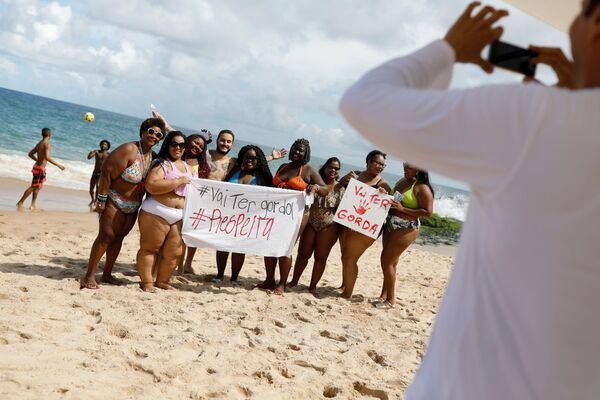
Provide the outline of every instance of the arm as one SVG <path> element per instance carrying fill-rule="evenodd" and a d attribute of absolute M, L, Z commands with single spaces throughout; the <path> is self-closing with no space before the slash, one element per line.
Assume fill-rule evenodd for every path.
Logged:
<path fill-rule="evenodd" d="M 406 219 L 413 220 L 422 217 L 429 217 L 433 212 L 433 194 L 427 185 L 420 184 L 415 187 L 415 196 L 416 196 L 419 208 L 415 209 L 406 208 L 401 203 L 396 200 L 392 200 L 392 207 L 395 211 L 395 215 L 398 215 Z"/>
<path fill-rule="evenodd" d="M 473 62 L 489 70 L 489 66 L 480 57 L 481 50 L 502 32 L 478 17 L 472 18 L 465 14 L 458 22 L 475 22 L 483 24 L 481 29 L 466 33 L 469 41 L 480 41 L 472 45 L 475 56 L 465 56 L 464 46 L 450 44 L 458 41 L 452 28 L 445 40 L 439 40 L 408 56 L 392 60 L 369 72 L 348 90 L 341 100 L 340 109 L 347 121 L 377 147 L 386 149 L 395 156 L 455 179 L 468 182 L 474 191 L 494 191 L 517 165 L 517 161 L 527 150 L 527 145 L 544 118 L 549 89 L 534 85 L 498 85 L 462 90 L 446 90 L 450 81 L 454 62 Z M 493 14 L 496 20 L 505 14 Z"/>
<path fill-rule="evenodd" d="M 305 167 L 305 169 L 308 169 L 309 177 L 308 183 L 311 183 L 307 187 L 307 192 L 312 193 L 317 193 L 321 196 L 326 196 L 329 192 L 329 187 L 325 183 L 317 171 L 313 168 L 309 166 Z"/>
<path fill-rule="evenodd" d="M 149 172 L 145 182 L 146 189 L 150 194 L 155 195 L 159 195 L 168 193 L 174 191 L 178 186 L 187 184 L 191 182 L 191 179 L 189 177 L 185 176 L 175 179 L 165 180 L 165 173 L 162 167 L 158 166 L 154 166 Z"/>
<path fill-rule="evenodd" d="M 96 157 L 97 151 L 95 150 L 93 150 L 88 153 L 87 158 L 88 160 L 94 157 L 95 155 Z"/>
<path fill-rule="evenodd" d="M 360 171 L 350 171 L 350 172 L 343 176 L 339 181 L 340 185 L 344 187 L 345 188 L 347 187 L 349 182 L 351 178 L 357 179 L 359 174 L 360 174 Z"/>
<path fill-rule="evenodd" d="M 278 150 L 274 148 L 273 147 L 271 155 L 265 157 L 267 161 L 268 162 L 282 158 L 287 154 L 287 150 L 284 148 Z"/>
<path fill-rule="evenodd" d="M 37 144 L 33 149 L 32 148 L 28 154 L 29 157 L 37 163 L 38 162 L 37 153 L 38 148 L 39 144 Z"/>
<path fill-rule="evenodd" d="M 48 144 L 45 149 L 46 160 L 52 164 L 58 167 L 59 169 L 64 170 L 65 168 L 63 165 L 54 160 L 50 157 L 51 151 L 51 146 L 48 142 Z"/>
<path fill-rule="evenodd" d="M 158 119 L 162 120 L 165 125 L 165 129 L 166 133 L 168 133 L 174 130 L 169 124 L 162 114 L 161 114 L 157 111 L 152 111 L 152 113 L 153 117 Z"/>

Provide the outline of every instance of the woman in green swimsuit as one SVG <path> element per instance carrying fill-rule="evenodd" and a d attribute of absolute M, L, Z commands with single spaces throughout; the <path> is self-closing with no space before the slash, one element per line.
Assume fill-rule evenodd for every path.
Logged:
<path fill-rule="evenodd" d="M 383 285 L 380 297 L 371 300 L 375 307 L 386 309 L 393 308 L 395 303 L 395 290 L 397 267 L 400 255 L 415 241 L 419 234 L 420 224 L 419 217 L 429 217 L 433 211 L 434 192 L 429 180 L 428 173 L 405 162 L 404 167 L 404 178 L 398 181 L 390 193 L 395 197 L 393 201 L 383 233 L 383 249 L 381 255 L 381 262 L 383 273 Z"/>
<path fill-rule="evenodd" d="M 99 231 L 91 250 L 86 274 L 81 283 L 81 288 L 92 289 L 99 289 L 95 276 L 97 265 L 102 257 L 106 252 L 106 260 L 101 281 L 110 284 L 120 284 L 118 280 L 110 274 L 121 249 L 122 241 L 132 228 L 136 220 L 138 211 L 145 193 L 144 183 L 152 158 L 152 147 L 158 143 L 164 136 L 165 124 L 158 118 L 149 118 L 142 122 L 139 133 L 140 140 L 123 144 L 113 151 L 103 163 L 95 206 L 95 210 L 99 215 Z"/>

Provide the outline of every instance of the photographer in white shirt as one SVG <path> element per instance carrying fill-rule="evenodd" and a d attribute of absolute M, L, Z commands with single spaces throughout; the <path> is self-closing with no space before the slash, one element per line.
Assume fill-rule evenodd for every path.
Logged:
<path fill-rule="evenodd" d="M 531 47 L 540 54 L 534 61 L 552 66 L 558 77 L 557 88 L 533 83 L 484 86 L 465 90 L 448 90 L 454 62 L 473 63 L 492 73 L 494 67 L 480 56 L 484 48 L 503 34 L 498 23 L 508 12 L 471 4 L 442 40 L 436 41 L 408 56 L 389 61 L 367 73 L 346 92 L 339 107 L 349 123 L 376 146 L 414 165 L 469 183 L 472 195 L 455 266 L 437 317 L 425 358 L 406 394 L 406 400 L 474 399 L 600 399 L 600 320 L 596 316 L 600 301 L 600 246 L 597 238 L 600 204 L 600 0 L 585 0 L 570 30 L 573 64 L 557 49 Z"/>

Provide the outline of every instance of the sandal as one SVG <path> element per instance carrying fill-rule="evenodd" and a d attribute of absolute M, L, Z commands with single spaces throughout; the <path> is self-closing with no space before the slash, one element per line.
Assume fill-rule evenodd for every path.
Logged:
<path fill-rule="evenodd" d="M 385 300 L 380 297 L 373 297 L 368 300 L 369 303 L 374 305 L 378 303 L 383 303 L 384 301 Z"/>
<path fill-rule="evenodd" d="M 395 306 L 388 301 L 387 300 L 382 302 L 373 304 L 375 308 L 380 309 L 393 309 Z"/>

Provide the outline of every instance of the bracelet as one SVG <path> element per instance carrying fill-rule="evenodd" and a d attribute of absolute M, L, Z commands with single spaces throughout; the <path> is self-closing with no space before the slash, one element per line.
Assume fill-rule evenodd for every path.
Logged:
<path fill-rule="evenodd" d="M 107 201 L 108 197 L 108 195 L 105 195 L 97 194 L 96 198 L 97 202 L 101 203 L 105 203 Z"/>

